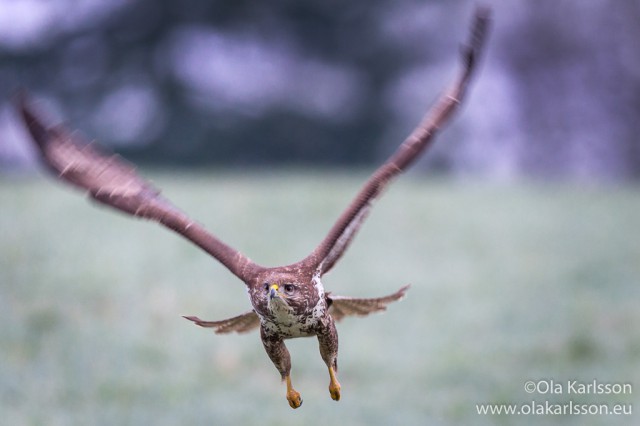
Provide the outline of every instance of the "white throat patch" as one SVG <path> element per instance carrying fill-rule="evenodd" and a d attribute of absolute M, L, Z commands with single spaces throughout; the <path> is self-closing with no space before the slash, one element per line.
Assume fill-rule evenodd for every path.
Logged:
<path fill-rule="evenodd" d="M 323 300 L 325 296 L 325 293 L 323 285 L 320 279 L 320 275 L 319 274 L 315 274 L 312 279 L 315 288 L 318 294 L 319 300 Z"/>

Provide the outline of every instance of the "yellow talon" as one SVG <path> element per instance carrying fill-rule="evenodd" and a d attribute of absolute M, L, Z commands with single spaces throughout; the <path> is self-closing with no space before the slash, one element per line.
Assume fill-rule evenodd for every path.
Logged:
<path fill-rule="evenodd" d="M 330 382 L 329 389 L 332 400 L 339 401 L 341 396 L 340 389 L 341 391 L 341 386 L 337 379 L 334 371 L 332 367 L 329 367 Z"/>
<path fill-rule="evenodd" d="M 303 401 L 299 392 L 296 391 L 292 386 L 290 376 L 286 376 L 285 378 L 287 389 L 286 397 L 288 401 L 291 408 L 296 409 L 301 406 Z"/>

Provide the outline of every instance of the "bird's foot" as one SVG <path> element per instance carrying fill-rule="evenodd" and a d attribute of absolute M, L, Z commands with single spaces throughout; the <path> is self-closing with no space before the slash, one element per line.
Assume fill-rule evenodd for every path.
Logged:
<path fill-rule="evenodd" d="M 330 380 L 329 391 L 332 399 L 336 401 L 339 401 L 341 396 L 341 386 L 336 377 L 335 370 L 331 367 L 329 368 Z"/>
<path fill-rule="evenodd" d="M 301 406 L 303 401 L 299 392 L 296 391 L 292 386 L 290 376 L 286 376 L 285 378 L 287 389 L 286 397 L 289 404 L 291 408 L 296 409 Z"/>
<path fill-rule="evenodd" d="M 332 399 L 336 401 L 339 401 L 341 396 L 341 391 L 340 393 L 341 388 L 340 384 L 337 382 L 333 383 L 331 383 L 329 387 L 329 391 Z"/>
<path fill-rule="evenodd" d="M 299 408 L 302 404 L 303 401 L 299 392 L 298 392 L 293 389 L 289 389 L 287 393 L 286 397 L 288 401 L 291 408 L 295 409 Z"/>

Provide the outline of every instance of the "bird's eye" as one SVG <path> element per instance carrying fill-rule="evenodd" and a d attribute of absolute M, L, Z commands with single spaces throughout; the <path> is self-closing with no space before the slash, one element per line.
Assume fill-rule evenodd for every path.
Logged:
<path fill-rule="evenodd" d="M 284 287 L 285 292 L 288 293 L 292 293 L 294 291 L 295 287 L 294 285 L 290 284 L 285 284 Z"/>
<path fill-rule="evenodd" d="M 270 285 L 268 283 L 264 283 L 263 285 L 264 289 L 265 292 L 269 292 Z"/>

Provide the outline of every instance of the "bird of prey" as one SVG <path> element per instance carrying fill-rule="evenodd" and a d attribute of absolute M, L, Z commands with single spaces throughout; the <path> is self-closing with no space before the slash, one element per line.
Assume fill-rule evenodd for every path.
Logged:
<path fill-rule="evenodd" d="M 321 278 L 334 267 L 352 241 L 375 201 L 392 179 L 409 167 L 431 143 L 437 131 L 447 122 L 462 100 L 478 59 L 486 35 L 490 12 L 485 8 L 477 8 L 473 19 L 469 42 L 462 48 L 462 69 L 450 88 L 443 93 L 417 127 L 390 158 L 373 173 L 318 246 L 301 261 L 286 266 L 266 267 L 256 264 L 243 254 L 226 244 L 174 206 L 148 182 L 138 175 L 134 167 L 116 155 L 106 155 L 94 144 L 88 144 L 60 125 L 49 127 L 33 107 L 25 94 L 17 97 L 18 109 L 44 163 L 59 179 L 82 189 L 99 202 L 128 214 L 158 222 L 194 243 L 222 264 L 245 284 L 252 308 L 249 312 L 221 321 L 206 321 L 194 316 L 184 317 L 200 326 L 213 328 L 216 333 L 245 332 L 258 328 L 265 350 L 286 384 L 286 398 L 292 408 L 299 408 L 303 400 L 291 383 L 291 359 L 285 344 L 286 339 L 309 336 L 317 336 L 321 357 L 327 367 L 330 378 L 329 391 L 332 399 L 338 401 L 341 395 L 341 387 L 337 378 L 338 336 L 334 322 L 350 315 L 362 316 L 385 309 L 388 304 L 402 298 L 407 290 L 406 286 L 389 295 L 380 298 L 362 299 L 334 295 L 325 291 Z"/>

